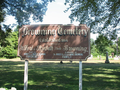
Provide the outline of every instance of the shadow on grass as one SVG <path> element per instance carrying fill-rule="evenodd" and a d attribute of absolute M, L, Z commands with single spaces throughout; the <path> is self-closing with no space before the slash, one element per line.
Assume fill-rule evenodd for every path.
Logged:
<path fill-rule="evenodd" d="M 104 64 L 100 63 L 102 64 L 84 64 L 83 67 L 83 90 L 119 90 L 120 88 L 120 64 L 113 63 L 109 64 Z"/>
<path fill-rule="evenodd" d="M 73 64 L 66 63 L 62 64 L 56 63 L 29 63 L 29 70 L 28 75 L 29 73 L 28 80 L 28 90 L 78 90 L 79 88 L 79 64 L 77 63 L 71 63 Z M 112 63 L 113 64 L 93 63 L 83 63 L 83 90 L 120 90 L 120 64 L 116 64 Z M 0 87 L 4 87 L 8 88 L 15 87 L 18 89 L 16 90 L 23 90 L 23 86 L 24 86 L 23 82 L 24 76 L 24 62 L 12 62 L 0 61 Z"/>
<path fill-rule="evenodd" d="M 10 89 L 12 87 L 16 87 L 20 88 L 16 90 L 23 90 L 23 79 L 24 75 L 23 77 L 24 73 L 24 66 L 23 68 L 24 62 L 20 62 L 6 61 L 0 61 L 0 87 L 5 87 Z"/>

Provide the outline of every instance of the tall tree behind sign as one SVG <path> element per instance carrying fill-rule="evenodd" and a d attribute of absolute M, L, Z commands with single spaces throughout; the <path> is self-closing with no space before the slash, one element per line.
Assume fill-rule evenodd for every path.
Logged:
<path fill-rule="evenodd" d="M 109 38 L 112 39 L 116 39 L 116 33 L 119 29 L 120 31 L 120 27 L 116 27 L 119 26 L 120 22 L 120 0 L 64 0 L 67 2 L 64 4 L 69 4 L 69 6 L 66 11 L 71 10 L 71 13 L 69 17 L 71 20 L 72 21 L 76 20 L 77 21 L 78 21 L 83 24 L 86 23 L 88 27 L 89 25 L 90 27 L 92 32 L 94 33 L 107 34 L 107 37 L 109 34 Z"/>
<path fill-rule="evenodd" d="M 45 15 L 47 8 L 48 3 L 54 1 L 52 0 L 40 0 L 40 2 L 39 2 L 36 0 L 0 0 L 0 12 L 2 12 L 2 10 L 6 11 L 6 14 L 9 15 L 15 16 L 15 18 L 17 21 L 19 26 L 23 25 L 24 24 L 28 24 L 30 23 L 29 19 L 31 15 L 33 17 L 31 18 L 35 21 L 41 21 L 43 20 L 43 16 Z"/>

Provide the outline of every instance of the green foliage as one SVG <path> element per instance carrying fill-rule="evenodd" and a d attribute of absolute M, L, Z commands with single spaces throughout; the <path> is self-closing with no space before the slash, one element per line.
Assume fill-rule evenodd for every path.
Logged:
<path fill-rule="evenodd" d="M 8 27 L 10 26 L 4 25 L 3 25 L 5 29 L 5 30 L 4 32 L 1 28 L 0 31 L 0 44 L 2 47 L 6 46 L 5 39 L 8 35 L 9 36 L 10 33 L 12 33 L 12 30 Z"/>
<path fill-rule="evenodd" d="M 9 34 L 5 39 L 5 45 L 9 46 L 7 45 L 9 45 L 13 47 L 15 49 L 17 49 L 18 45 L 18 32 L 17 31 L 15 32 L 9 33 Z"/>
<path fill-rule="evenodd" d="M 95 41 L 92 39 L 90 39 L 90 44 L 91 54 L 94 56 L 98 56 L 100 54 L 97 53 L 96 44 L 95 46 Z"/>
<path fill-rule="evenodd" d="M 108 46 L 109 48 L 112 44 L 112 41 L 107 38 L 107 36 L 102 35 L 98 35 L 100 36 L 95 40 L 96 47 L 98 50 L 99 55 L 100 54 L 104 54 L 102 55 L 106 54 L 107 48 Z"/>
<path fill-rule="evenodd" d="M 91 54 L 96 57 L 99 55 L 98 51 L 96 47 L 97 46 L 92 47 L 95 49 L 91 49 Z"/>
<path fill-rule="evenodd" d="M 4 46 L 1 46 L 0 51 L 0 57 L 13 58 L 17 57 L 17 53 L 18 41 L 18 31 L 14 32 L 8 32 L 10 33 L 6 32 L 7 37 L 6 35 L 6 38 L 4 40 L 4 45 L 2 44 L 0 44 Z"/>
<path fill-rule="evenodd" d="M 5 13 L 5 11 L 0 9 L 0 23 L 4 21 Z"/>
<path fill-rule="evenodd" d="M 116 49 L 117 50 L 118 48 L 118 55 L 120 55 L 120 38 L 118 38 L 117 42 L 113 41 L 108 39 L 107 36 L 101 35 L 99 35 L 97 39 L 94 41 L 95 40 L 91 39 L 91 44 L 90 42 L 91 48 L 91 54 L 96 57 L 97 56 L 99 55 L 100 57 L 100 55 L 105 56 L 106 56 L 106 50 L 108 53 L 108 55 L 111 55 L 113 52 L 115 56 L 117 53 Z M 117 44 L 115 43 L 118 43 L 118 47 L 117 49 Z"/>
<path fill-rule="evenodd" d="M 118 50 L 118 54 L 120 55 L 120 36 L 117 41 L 118 47 L 117 46 Z"/>
<path fill-rule="evenodd" d="M 113 54 L 116 55 L 116 47 L 117 47 L 115 42 L 112 46 L 112 47 L 114 50 L 115 51 L 111 53 L 115 53 Z"/>
<path fill-rule="evenodd" d="M 47 8 L 48 2 L 52 2 L 54 0 L 43 0 L 39 1 L 35 0 L 2 0 L 0 4 L 0 6 L 1 10 L 5 10 L 6 12 L 6 14 L 10 15 L 15 16 L 15 18 L 20 26 L 24 24 L 29 24 L 30 22 L 29 18 L 30 18 L 31 15 L 33 17 L 31 18 L 35 21 L 41 21 L 43 20 L 43 16 L 44 16 L 47 10 Z"/>
<path fill-rule="evenodd" d="M 10 58 L 16 58 L 17 54 L 17 50 L 16 50 L 11 46 L 6 46 L 5 49 L 4 47 L 2 51 L 4 55 L 3 57 Z"/>
<path fill-rule="evenodd" d="M 66 1 L 65 4 L 69 4 L 69 6 L 65 12 L 69 10 L 71 10 L 71 13 L 69 17 L 72 20 L 70 21 L 74 21 L 75 20 L 80 22 L 80 24 L 87 24 L 90 28 L 93 33 L 97 33 L 109 35 L 109 38 L 114 39 L 117 37 L 116 34 L 117 30 L 119 30 L 120 28 L 116 28 L 118 25 L 119 27 L 120 21 L 120 0 L 64 0 Z"/>
<path fill-rule="evenodd" d="M 106 47 L 106 51 L 107 51 L 110 56 L 111 54 L 112 53 L 116 50 L 110 46 L 111 47 Z"/>
<path fill-rule="evenodd" d="M 3 57 L 3 52 L 2 51 L 3 47 L 0 46 L 0 57 Z"/>
<path fill-rule="evenodd" d="M 93 51 L 95 44 L 94 40 L 92 39 L 90 39 L 90 43 L 91 53 Z"/>

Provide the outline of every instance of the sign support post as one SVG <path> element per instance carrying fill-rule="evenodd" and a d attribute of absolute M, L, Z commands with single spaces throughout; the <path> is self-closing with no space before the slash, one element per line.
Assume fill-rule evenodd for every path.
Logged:
<path fill-rule="evenodd" d="M 82 90 L 82 61 L 79 61 L 79 90 Z"/>
<path fill-rule="evenodd" d="M 28 60 L 25 60 L 25 64 L 24 71 L 24 90 L 27 90 L 28 76 Z"/>

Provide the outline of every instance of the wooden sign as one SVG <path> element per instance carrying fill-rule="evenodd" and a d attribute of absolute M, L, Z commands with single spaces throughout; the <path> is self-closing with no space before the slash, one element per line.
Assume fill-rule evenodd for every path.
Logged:
<path fill-rule="evenodd" d="M 58 60 L 69 60 L 76 61 L 76 60 L 80 61 L 87 60 L 87 59 L 90 55 L 90 31 L 88 27 L 86 25 L 82 24 L 78 26 L 72 25 L 53 24 L 52 24 L 44 24 L 40 25 L 26 25 L 22 26 L 19 30 L 18 50 L 18 56 L 23 60 L 29 59 L 27 60 L 53 60 L 51 61 Z"/>

